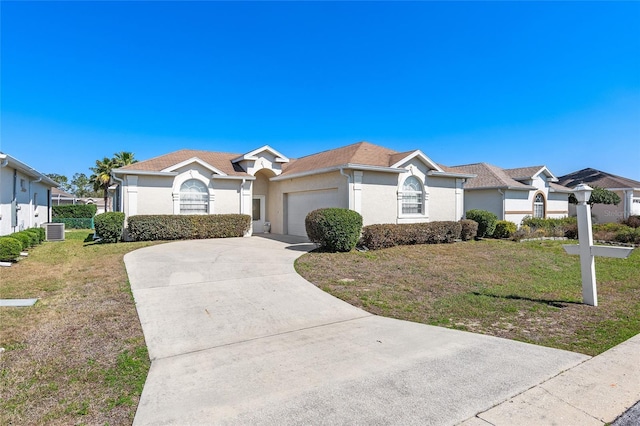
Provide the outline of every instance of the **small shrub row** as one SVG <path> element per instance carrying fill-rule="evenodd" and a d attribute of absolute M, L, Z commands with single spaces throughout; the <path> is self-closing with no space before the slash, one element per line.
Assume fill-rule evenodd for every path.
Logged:
<path fill-rule="evenodd" d="M 312 211 L 305 217 L 305 226 L 307 235 L 309 240 L 319 245 L 322 249 L 332 252 L 347 252 L 352 250 L 357 244 L 362 228 L 363 219 L 359 213 L 352 210 L 341 208 L 323 208 Z"/>
<path fill-rule="evenodd" d="M 45 230 L 42 228 L 31 228 L 14 233 L 4 237 L 0 238 L 0 261 L 14 261 L 20 254 L 23 251 L 42 243 L 45 239 Z"/>
<path fill-rule="evenodd" d="M 494 213 L 488 211 L 482 210 L 474 209 L 466 212 L 465 216 L 467 220 L 472 220 L 478 223 L 477 238 L 489 237 L 493 235 L 496 225 L 498 218 Z"/>
<path fill-rule="evenodd" d="M 213 215 L 137 215 L 129 217 L 127 230 L 130 237 L 135 241 L 168 240 L 242 237 L 250 230 L 251 220 L 250 215 L 234 214 L 215 214 Z"/>
<path fill-rule="evenodd" d="M 522 239 L 548 237 L 564 237 L 572 239 L 576 239 L 578 234 L 577 220 L 575 217 L 555 218 L 547 218 L 549 219 L 539 218 L 525 217 L 522 222 L 520 228 L 511 237 L 517 241 Z"/>
<path fill-rule="evenodd" d="M 94 220 L 95 232 L 100 239 L 100 243 L 114 243 L 120 241 L 122 237 L 125 215 L 121 212 L 106 212 L 95 216 Z"/>
<path fill-rule="evenodd" d="M 94 204 L 75 204 L 73 205 L 60 205 L 52 206 L 52 218 L 93 218 L 96 214 L 97 210 L 97 206 Z"/>
<path fill-rule="evenodd" d="M 640 228 L 636 228 L 620 223 L 607 223 L 603 224 L 599 224 L 593 225 L 593 240 L 616 242 L 636 244 L 640 244 Z"/>
<path fill-rule="evenodd" d="M 365 226 L 362 233 L 362 244 L 368 248 L 374 250 L 403 245 L 451 243 L 458 239 L 461 239 L 461 235 L 463 226 L 460 222 L 446 221 L 440 222 L 433 222 L 410 224 L 380 224 Z M 468 229 L 474 227 L 467 223 L 467 237 L 471 234 Z"/>
<path fill-rule="evenodd" d="M 65 229 L 94 229 L 94 218 L 64 218 L 58 217 L 56 218 L 52 218 L 52 222 L 57 223 L 65 223 Z"/>

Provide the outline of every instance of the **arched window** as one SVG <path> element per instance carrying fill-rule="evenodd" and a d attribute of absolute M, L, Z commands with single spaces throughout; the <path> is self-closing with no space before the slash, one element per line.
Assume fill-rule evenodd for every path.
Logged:
<path fill-rule="evenodd" d="M 533 217 L 538 218 L 544 218 L 545 216 L 545 203 L 543 195 L 541 193 L 537 193 L 535 197 L 533 205 Z"/>
<path fill-rule="evenodd" d="M 180 188 L 180 214 L 208 214 L 208 205 L 209 195 L 208 190 L 204 183 L 196 179 L 190 179 L 183 183 Z"/>
<path fill-rule="evenodd" d="M 403 184 L 402 199 L 402 214 L 423 214 L 423 186 L 419 179 L 413 176 L 408 177 Z"/>

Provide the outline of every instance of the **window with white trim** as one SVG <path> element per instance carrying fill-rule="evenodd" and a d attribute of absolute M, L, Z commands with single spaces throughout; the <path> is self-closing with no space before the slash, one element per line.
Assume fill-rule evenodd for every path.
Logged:
<path fill-rule="evenodd" d="M 208 190 L 205 184 L 199 180 L 195 179 L 190 179 L 183 183 L 180 188 L 180 214 L 208 214 L 209 196 Z"/>
<path fill-rule="evenodd" d="M 544 218 L 545 216 L 545 205 L 544 198 L 542 194 L 539 193 L 535 196 L 533 208 L 534 206 L 533 217 L 536 218 Z"/>
<path fill-rule="evenodd" d="M 402 196 L 402 214 L 423 214 L 423 202 L 424 198 L 423 193 L 423 186 L 419 179 L 413 176 L 409 176 L 405 181 L 403 185 Z"/>

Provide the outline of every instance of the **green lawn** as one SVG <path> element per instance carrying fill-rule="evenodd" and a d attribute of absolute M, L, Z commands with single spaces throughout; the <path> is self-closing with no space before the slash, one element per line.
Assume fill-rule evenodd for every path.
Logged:
<path fill-rule="evenodd" d="M 375 314 L 406 320 L 486 334 L 594 355 L 602 352 L 640 332 L 640 251 L 635 250 L 628 259 L 596 258 L 599 304 L 598 308 L 582 304 L 579 258 L 564 253 L 561 241 L 536 241 L 520 243 L 500 240 L 483 240 L 438 245 L 402 246 L 378 251 L 342 253 L 327 253 L 315 252 L 304 255 L 296 263 L 296 269 L 302 276 L 333 295 Z"/>

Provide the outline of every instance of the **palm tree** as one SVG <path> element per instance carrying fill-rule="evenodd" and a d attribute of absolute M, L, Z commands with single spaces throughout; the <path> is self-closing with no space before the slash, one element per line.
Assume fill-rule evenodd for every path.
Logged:
<path fill-rule="evenodd" d="M 105 211 L 108 211 L 108 191 L 111 180 L 111 170 L 116 167 L 114 160 L 104 157 L 103 160 L 96 160 L 96 166 L 89 169 L 93 172 L 89 180 L 93 183 L 93 187 L 95 191 L 103 191 L 104 202 L 105 206 Z"/>
<path fill-rule="evenodd" d="M 114 168 L 118 168 L 138 162 L 134 157 L 134 153 L 122 151 L 118 153 L 115 153 L 113 159 L 112 158 Z"/>

